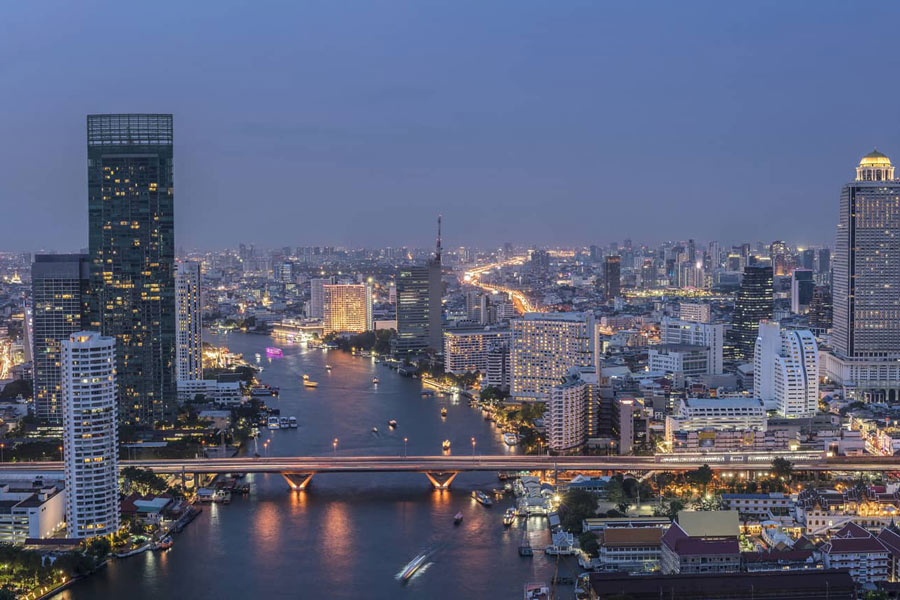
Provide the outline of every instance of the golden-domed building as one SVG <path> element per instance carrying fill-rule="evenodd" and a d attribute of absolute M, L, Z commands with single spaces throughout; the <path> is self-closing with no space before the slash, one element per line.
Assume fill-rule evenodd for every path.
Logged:
<path fill-rule="evenodd" d="M 861 159 L 857 169 L 856 181 L 882 181 L 894 179 L 894 168 L 888 156 L 885 155 L 875 149 Z"/>

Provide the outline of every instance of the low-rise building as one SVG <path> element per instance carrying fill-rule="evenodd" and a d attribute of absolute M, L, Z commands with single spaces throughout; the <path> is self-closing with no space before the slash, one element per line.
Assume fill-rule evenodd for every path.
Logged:
<path fill-rule="evenodd" d="M 661 551 L 661 541 L 664 529 L 657 527 L 606 528 L 598 534 L 599 546 L 597 564 L 598 570 L 606 572 L 618 572 L 641 573 L 653 572 L 659 570 Z"/>
<path fill-rule="evenodd" d="M 722 494 L 721 498 L 727 509 L 736 511 L 740 514 L 761 520 L 771 519 L 773 517 L 781 517 L 790 515 L 795 505 L 791 497 L 782 493 L 771 492 L 773 493 L 747 494 Z"/>
<path fill-rule="evenodd" d="M 240 405 L 243 399 L 240 383 L 236 381 L 223 381 L 200 379 L 202 380 L 181 380 L 177 382 L 178 400 L 182 403 L 195 400 L 198 395 L 203 397 L 204 401 L 211 402 L 225 406 L 235 406 Z"/>
<path fill-rule="evenodd" d="M 47 539 L 65 525 L 65 491 L 62 482 L 47 482 L 37 480 L 24 482 L 17 481 L 0 483 L 0 543 L 23 544 L 28 539 Z"/>
<path fill-rule="evenodd" d="M 660 567 L 663 574 L 680 574 L 730 573 L 740 571 L 740 551 L 738 543 L 738 511 L 681 511 L 674 522 L 661 538 L 661 554 Z"/>
<path fill-rule="evenodd" d="M 871 584 L 888 579 L 889 571 L 889 552 L 881 542 L 868 531 L 853 523 L 848 523 L 831 537 L 830 541 L 823 546 L 822 551 L 826 568 L 833 569 L 847 569 L 858 584 Z"/>

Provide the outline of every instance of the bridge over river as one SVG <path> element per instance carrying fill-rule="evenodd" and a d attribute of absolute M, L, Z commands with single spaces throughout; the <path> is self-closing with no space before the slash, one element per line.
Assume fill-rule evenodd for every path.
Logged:
<path fill-rule="evenodd" d="M 282 474 L 292 489 L 304 490 L 314 475 L 324 473 L 359 473 L 412 472 L 424 474 L 436 489 L 447 489 L 458 473 L 477 471 L 618 471 L 635 472 L 692 470 L 707 464 L 715 471 L 767 472 L 771 470 L 772 459 L 780 456 L 792 461 L 794 471 L 900 471 L 900 458 L 868 456 L 856 457 L 828 457 L 818 452 L 797 452 L 793 453 L 665 454 L 650 456 L 531 456 L 527 455 L 423 456 L 249 457 L 119 461 L 119 468 L 134 467 L 149 469 L 158 474 L 172 475 L 189 474 L 264 473 Z M 0 475 L 38 476 L 63 476 L 63 465 L 60 461 L 3 463 L 0 467 Z"/>

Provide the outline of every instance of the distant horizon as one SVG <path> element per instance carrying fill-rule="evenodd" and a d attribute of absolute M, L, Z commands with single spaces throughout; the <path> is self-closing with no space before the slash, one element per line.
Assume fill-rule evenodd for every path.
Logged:
<path fill-rule="evenodd" d="M 14 248 L 81 248 L 87 240 L 86 114 L 157 111 L 174 114 L 176 245 L 215 249 L 238 242 L 276 246 L 429 247 L 436 214 L 445 215 L 448 245 L 486 247 L 504 242 L 569 247 L 629 236 L 633 239 L 803 240 L 802 245 L 833 245 L 841 185 L 852 179 L 857 160 L 875 146 L 890 156 L 900 125 L 887 109 L 900 83 L 882 75 L 900 60 L 892 31 L 900 6 L 886 5 L 874 15 L 850 5 L 755 4 L 571 4 L 517 3 L 516 8 L 475 2 L 424 5 L 403 0 L 382 5 L 357 4 L 354 11 L 328 3 L 285 4 L 276 11 L 260 11 L 249 5 L 222 4 L 212 15 L 205 4 L 116 5 L 115 10 L 84 10 L 78 5 L 3 7 L 9 28 L 0 45 L 9 60 L 3 72 L 10 93 L 1 97 L 0 193 L 6 213 L 0 231 L 4 245 Z M 876 94 L 845 83 L 850 73 L 854 82 L 878 81 Z"/>

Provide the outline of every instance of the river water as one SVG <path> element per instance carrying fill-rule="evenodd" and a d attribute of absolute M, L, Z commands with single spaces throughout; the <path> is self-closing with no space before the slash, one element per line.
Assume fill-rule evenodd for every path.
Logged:
<path fill-rule="evenodd" d="M 162 553 L 149 552 L 111 563 L 109 567 L 57 596 L 66 600 L 121 598 L 125 599 L 198 598 L 521 598 L 524 582 L 549 581 L 558 566 L 540 552 L 530 559 L 518 556 L 517 549 L 525 529 L 535 549 L 550 543 L 544 518 L 521 519 L 507 530 L 501 521 L 503 511 L 513 503 L 511 497 L 487 509 L 470 498 L 471 490 L 499 487 L 494 473 L 460 473 L 449 491 L 435 491 L 423 474 L 317 474 L 307 492 L 292 492 L 280 475 L 250 475 L 251 495 L 234 498 L 230 505 L 211 505 L 175 539 L 174 548 Z M 471 456 L 474 436 L 476 454 L 510 453 L 493 424 L 484 420 L 480 411 L 446 397 L 422 397 L 420 381 L 405 378 L 372 360 L 344 353 L 277 344 L 267 336 L 233 333 L 220 337 L 208 333 L 206 341 L 223 344 L 252 362 L 256 353 L 263 355 L 261 380 L 281 388 L 281 397 L 269 402 L 285 416 L 297 416 L 300 426 L 294 430 L 262 431 L 258 451 L 264 455 L 262 440 L 270 439 L 268 455 L 402 455 L 406 436 L 409 455 L 439 455 L 443 439 L 451 440 L 452 452 Z M 406 563 L 424 551 L 430 551 L 429 562 L 404 584 L 395 579 Z M 265 346 L 281 345 L 284 358 L 266 360 Z M 317 389 L 304 388 L 299 381 L 304 372 L 320 384 Z M 558 567 L 560 576 L 575 576 L 571 561 Z M 461 510 L 464 523 L 455 528 L 452 516 Z M 395 418 L 399 426 L 392 432 L 386 423 Z M 441 419 L 440 407 L 448 408 L 447 419 Z"/>

